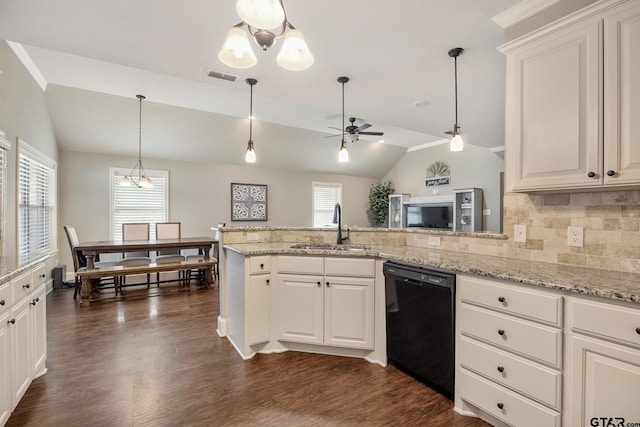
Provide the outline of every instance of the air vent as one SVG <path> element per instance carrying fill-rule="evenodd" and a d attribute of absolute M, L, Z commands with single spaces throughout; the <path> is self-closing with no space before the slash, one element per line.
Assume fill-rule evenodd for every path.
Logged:
<path fill-rule="evenodd" d="M 238 76 L 227 74 L 217 71 L 209 69 L 206 69 L 206 74 L 210 77 L 221 79 L 233 82 L 235 82 L 238 77 Z"/>

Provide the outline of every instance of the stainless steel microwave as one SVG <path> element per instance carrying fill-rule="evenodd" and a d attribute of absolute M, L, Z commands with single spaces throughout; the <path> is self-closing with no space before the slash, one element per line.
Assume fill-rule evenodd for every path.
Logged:
<path fill-rule="evenodd" d="M 406 205 L 406 209 L 407 227 L 422 228 L 449 229 L 450 231 L 453 227 L 453 203 L 436 203 L 420 204 Z"/>

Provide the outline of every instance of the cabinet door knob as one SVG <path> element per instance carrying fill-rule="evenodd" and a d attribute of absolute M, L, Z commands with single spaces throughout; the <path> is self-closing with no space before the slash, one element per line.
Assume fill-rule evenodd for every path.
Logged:
<path fill-rule="evenodd" d="M 613 170 L 608 170 L 607 173 L 608 177 L 609 175 L 610 177 L 615 175 L 615 171 Z"/>
<path fill-rule="evenodd" d="M 47 276 L 43 273 L 38 277 L 43 278 L 45 278 Z"/>
<path fill-rule="evenodd" d="M 504 367 L 502 366 L 498 366 L 497 368 L 498 372 L 503 373 L 504 371 Z"/>
<path fill-rule="evenodd" d="M 504 330 L 500 329 L 499 328 L 498 333 L 500 336 L 504 336 L 505 332 Z"/>
<path fill-rule="evenodd" d="M 29 289 L 30 288 L 30 284 L 26 283 L 28 284 L 21 286 L 24 288 Z"/>
<path fill-rule="evenodd" d="M 266 279 L 266 285 L 269 286 L 270 284 L 270 280 L 268 279 Z"/>
<path fill-rule="evenodd" d="M 638 327 L 635 329 L 636 333 L 640 335 L 640 327 Z M 4 303 L 4 300 L 3 301 Z"/>
<path fill-rule="evenodd" d="M 7 322 L 7 323 L 14 324 L 15 324 L 15 319 L 12 319 Z"/>
<path fill-rule="evenodd" d="M 330 282 L 327 281 L 326 284 L 327 287 L 330 287 Z"/>
<path fill-rule="evenodd" d="M 264 269 L 264 264 L 261 263 L 260 265 L 260 269 Z"/>
<path fill-rule="evenodd" d="M 317 283 L 318 288 L 319 287 L 321 287 L 321 283 L 319 280 Z"/>
<path fill-rule="evenodd" d="M 5 304 L 5 300 L 3 299 L 4 300 L 0 300 L 0 306 L 4 306 Z"/>
<path fill-rule="evenodd" d="M 594 178 L 596 176 L 595 172 L 591 171 L 589 172 L 588 172 L 587 176 L 590 178 Z"/>
<path fill-rule="evenodd" d="M 504 404 L 502 402 L 498 402 L 500 403 L 497 403 L 497 407 L 502 410 L 504 408 Z"/>
<path fill-rule="evenodd" d="M 504 297 L 500 296 L 499 298 L 498 296 L 498 301 L 501 303 L 503 303 L 507 300 Z"/>

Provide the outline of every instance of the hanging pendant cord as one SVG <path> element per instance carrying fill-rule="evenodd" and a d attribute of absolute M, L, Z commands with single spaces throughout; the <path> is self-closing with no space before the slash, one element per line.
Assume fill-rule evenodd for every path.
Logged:
<path fill-rule="evenodd" d="M 345 84 L 343 81 L 342 86 L 342 142 L 344 142 L 345 132 L 345 109 L 344 104 L 345 106 L 344 98 L 345 100 L 344 92 L 344 88 Z"/>
<path fill-rule="evenodd" d="M 457 55 L 454 59 L 455 88 L 455 121 L 456 127 L 458 124 L 458 104 L 457 106 L 458 99 L 458 95 L 457 74 Z"/>
<path fill-rule="evenodd" d="M 138 161 L 139 165 L 139 182 L 140 182 L 142 175 L 142 169 L 141 150 L 141 123 L 142 117 L 141 119 L 142 109 L 142 103 L 143 97 L 139 95 L 139 157 Z"/>
<path fill-rule="evenodd" d="M 253 84 L 250 84 L 250 129 L 250 141 L 252 141 L 252 131 L 253 115 L 252 111 L 253 101 Z"/>

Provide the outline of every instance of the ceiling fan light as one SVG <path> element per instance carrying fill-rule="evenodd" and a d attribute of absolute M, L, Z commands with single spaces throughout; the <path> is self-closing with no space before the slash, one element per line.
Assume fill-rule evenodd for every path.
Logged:
<path fill-rule="evenodd" d="M 346 145 L 346 141 L 342 140 L 341 145 L 338 156 L 338 160 L 340 163 L 344 163 L 349 162 L 349 155 L 348 150 Z"/>
<path fill-rule="evenodd" d="M 277 57 L 277 63 L 284 69 L 292 71 L 300 71 L 308 68 L 314 63 L 314 57 L 308 47 L 301 32 L 292 28 L 287 33 L 281 49 Z"/>
<path fill-rule="evenodd" d="M 450 151 L 454 152 L 463 151 L 464 146 L 462 137 L 459 133 L 455 133 L 452 138 L 450 142 Z"/>
<path fill-rule="evenodd" d="M 238 14 L 242 20 L 251 26 L 260 29 L 273 29 L 282 25 L 285 18 L 284 10 L 279 0 L 238 0 L 236 4 L 236 9 Z"/>
<path fill-rule="evenodd" d="M 235 68 L 248 68 L 252 67 L 257 63 L 257 59 L 251 47 L 247 34 L 242 28 L 236 27 L 232 27 L 228 32 L 226 39 L 221 50 L 219 51 L 218 56 L 221 62 L 228 66 Z"/>
<path fill-rule="evenodd" d="M 248 163 L 255 163 L 256 161 L 256 153 L 253 146 L 253 141 L 250 140 L 248 143 L 247 149 L 245 153 L 245 161 Z"/>

